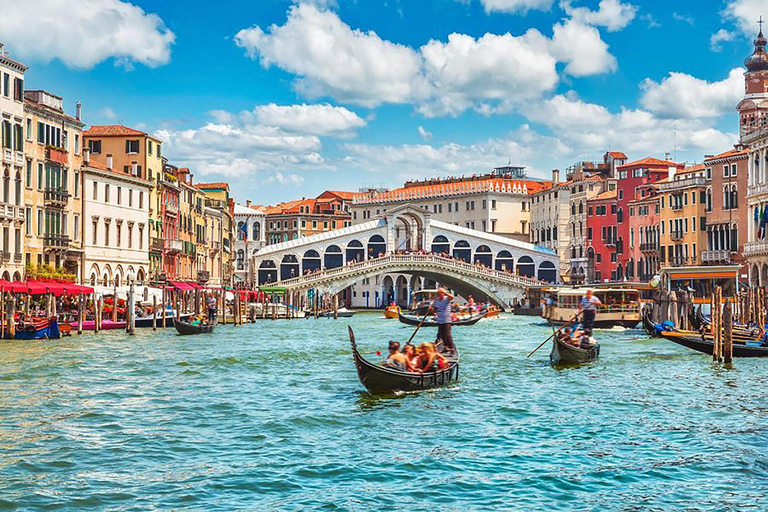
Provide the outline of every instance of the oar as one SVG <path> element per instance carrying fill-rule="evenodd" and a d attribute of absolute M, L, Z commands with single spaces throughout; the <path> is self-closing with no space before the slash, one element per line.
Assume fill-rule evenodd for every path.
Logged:
<path fill-rule="evenodd" d="M 572 319 L 566 323 L 551 335 L 525 357 L 529 357 L 532 355 L 551 339 L 559 332 L 578 318 L 581 313 L 582 312 L 578 312 Z"/>
<path fill-rule="evenodd" d="M 410 343 L 414 338 L 417 333 L 423 324 L 426 318 L 429 314 L 429 310 L 428 308 L 425 314 L 422 318 L 417 327 L 406 344 L 406 345 Z"/>

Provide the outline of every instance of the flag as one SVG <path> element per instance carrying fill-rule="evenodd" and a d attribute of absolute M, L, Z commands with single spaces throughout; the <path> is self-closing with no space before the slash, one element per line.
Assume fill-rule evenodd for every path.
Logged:
<path fill-rule="evenodd" d="M 760 216 L 759 206 L 756 206 L 754 209 L 754 221 L 758 221 Z"/>

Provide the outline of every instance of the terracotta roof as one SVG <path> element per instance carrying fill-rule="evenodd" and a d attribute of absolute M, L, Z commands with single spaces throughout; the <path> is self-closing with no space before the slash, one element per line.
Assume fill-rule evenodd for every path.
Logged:
<path fill-rule="evenodd" d="M 618 167 L 619 169 L 631 167 L 635 167 L 644 165 L 659 166 L 664 166 L 668 167 L 672 166 L 679 167 L 683 165 L 683 164 L 678 163 L 666 160 L 663 160 L 652 157 L 647 157 L 642 159 L 622 165 Z"/>
<path fill-rule="evenodd" d="M 609 151 L 607 154 L 617 159 L 626 159 L 628 158 L 626 154 L 622 152 L 618 151 Z"/>
<path fill-rule="evenodd" d="M 617 191 L 615 190 L 610 190 L 602 192 L 593 198 L 589 199 L 588 202 L 591 201 L 596 201 L 610 199 L 615 199 L 617 196 Z"/>
<path fill-rule="evenodd" d="M 356 194 L 355 192 L 329 190 L 324 193 L 328 193 L 333 194 L 343 199 L 349 200 L 353 199 Z"/>
<path fill-rule="evenodd" d="M 200 183 L 192 185 L 197 189 L 222 189 L 229 190 L 229 184 L 226 182 L 216 182 L 212 183 Z"/>
<path fill-rule="evenodd" d="M 120 125 L 96 125 L 91 127 L 82 134 L 87 137 L 104 137 L 137 136 L 147 136 L 147 133 Z"/>
<path fill-rule="evenodd" d="M 733 149 L 711 157 L 706 158 L 704 162 L 709 161 L 716 160 L 733 157 L 744 156 L 749 154 L 749 149 L 736 150 L 738 149 Z"/>
<path fill-rule="evenodd" d="M 699 164 L 679 170 L 676 171 L 675 176 L 679 176 L 689 174 L 695 172 L 704 170 L 705 166 L 702 164 Z M 654 182 L 655 184 L 660 183 L 667 183 L 670 181 L 668 176 Z"/>
<path fill-rule="evenodd" d="M 370 203 L 390 202 L 433 197 L 444 195 L 459 195 L 477 192 L 488 192 L 495 191 L 511 193 L 533 194 L 551 187 L 552 181 L 526 180 L 512 180 L 500 178 L 492 178 L 483 180 L 448 183 L 442 183 L 418 186 L 405 187 L 372 194 L 368 192 L 355 193 L 354 198 L 356 203 Z"/>

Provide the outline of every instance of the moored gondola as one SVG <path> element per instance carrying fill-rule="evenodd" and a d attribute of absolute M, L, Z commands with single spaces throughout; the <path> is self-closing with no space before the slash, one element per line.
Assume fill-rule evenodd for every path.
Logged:
<path fill-rule="evenodd" d="M 595 360 L 599 357 L 600 345 L 596 344 L 588 348 L 581 348 L 568 344 L 561 340 L 556 336 L 553 341 L 553 346 L 550 355 L 550 361 L 552 365 L 563 364 L 582 364 L 591 362 Z"/>
<path fill-rule="evenodd" d="M 712 355 L 714 346 L 713 341 L 709 337 L 691 332 L 667 331 L 660 331 L 659 336 L 680 345 L 705 354 Z M 732 353 L 733 357 L 768 357 L 768 347 L 764 346 L 760 346 L 757 342 L 751 341 L 747 343 L 734 343 Z"/>
<path fill-rule="evenodd" d="M 449 358 L 449 367 L 433 372 L 420 373 L 406 372 L 386 367 L 369 362 L 358 352 L 352 327 L 348 327 L 353 357 L 360 382 L 372 393 L 389 393 L 399 391 L 417 391 L 442 387 L 458 380 L 459 376 L 459 359 L 458 352 L 453 356 Z"/>
<path fill-rule="evenodd" d="M 477 313 L 470 316 L 451 322 L 451 326 L 469 326 L 475 324 L 486 315 L 483 313 Z M 409 315 L 400 313 L 397 318 L 403 323 L 416 326 L 422 323 L 422 318 L 414 315 Z M 427 327 L 434 327 L 438 325 L 434 320 L 424 320 L 422 326 Z"/>
<path fill-rule="evenodd" d="M 658 335 L 656 325 L 653 321 L 651 317 L 652 313 L 647 309 L 642 316 L 642 325 L 644 329 L 650 336 L 655 337 Z"/>
<path fill-rule="evenodd" d="M 194 325 L 184 321 L 178 320 L 174 322 L 174 326 L 180 335 L 192 335 L 196 334 L 209 333 L 213 332 L 214 328 L 214 324 L 208 324 Z"/>

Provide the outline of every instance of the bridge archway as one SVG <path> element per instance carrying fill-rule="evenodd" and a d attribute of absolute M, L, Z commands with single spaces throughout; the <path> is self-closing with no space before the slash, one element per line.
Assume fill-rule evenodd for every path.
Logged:
<path fill-rule="evenodd" d="M 407 308 L 409 300 L 408 287 L 408 280 L 405 276 L 401 275 L 397 277 L 396 284 L 396 291 L 395 289 L 397 305 L 403 308 Z"/>
<path fill-rule="evenodd" d="M 751 268 L 751 277 L 750 286 L 755 287 L 759 286 L 759 270 L 758 265 L 753 265 Z"/>
<path fill-rule="evenodd" d="M 395 250 L 424 250 L 427 243 L 426 230 L 430 214 L 429 211 L 424 208 L 414 206 L 407 204 L 389 210 L 386 215 L 387 223 L 389 227 L 390 247 Z M 402 228 L 403 233 L 399 233 Z"/>
<path fill-rule="evenodd" d="M 535 265 L 532 258 L 526 255 L 519 257 L 517 264 L 517 274 L 528 277 L 535 277 Z"/>
<path fill-rule="evenodd" d="M 280 266 L 280 272 L 281 280 L 288 279 L 299 276 L 300 272 L 299 262 L 296 256 L 292 254 L 288 254 L 283 257 Z"/>
<path fill-rule="evenodd" d="M 489 268 L 493 268 L 493 255 L 491 250 L 488 246 L 484 245 L 480 245 L 475 251 L 474 259 L 474 263 L 480 263 L 485 266 Z"/>
<path fill-rule="evenodd" d="M 353 260 L 357 262 L 363 261 L 365 254 L 364 248 L 362 243 L 358 240 L 352 240 L 347 244 L 346 253 L 346 261 L 351 261 Z"/>
<path fill-rule="evenodd" d="M 498 253 L 496 257 L 495 268 L 496 270 L 514 272 L 514 259 L 510 252 L 506 250 L 503 250 Z"/>
<path fill-rule="evenodd" d="M 471 250 L 470 246 L 468 242 L 464 240 L 458 240 L 454 245 L 453 252 L 453 256 L 455 259 L 459 259 L 469 263 L 471 262 Z"/>
<path fill-rule="evenodd" d="M 434 237 L 431 244 L 431 252 L 438 254 L 450 254 L 450 243 L 447 237 L 443 235 L 439 235 Z"/>
<path fill-rule="evenodd" d="M 368 241 L 368 258 L 374 258 L 379 256 L 380 253 L 382 255 L 386 254 L 387 250 L 386 242 L 382 236 L 377 234 L 370 237 Z"/>
<path fill-rule="evenodd" d="M 545 261 L 540 264 L 538 271 L 538 279 L 552 283 L 556 281 L 556 269 L 555 264 L 549 261 Z"/>
<path fill-rule="evenodd" d="M 317 270 L 321 268 L 321 260 L 320 256 L 318 252 L 314 250 L 309 250 L 304 253 L 301 264 L 302 273 L 306 273 L 308 270 L 313 271 Z"/>
<path fill-rule="evenodd" d="M 386 275 L 382 281 L 382 285 L 383 303 L 387 305 L 391 304 L 394 300 L 394 283 L 392 278 L 390 275 Z"/>
<path fill-rule="evenodd" d="M 266 260 L 261 262 L 258 271 L 258 284 L 261 285 L 276 282 L 278 277 L 277 266 L 273 260 Z"/>
<path fill-rule="evenodd" d="M 330 245 L 325 249 L 324 258 L 324 265 L 326 269 L 331 269 L 340 267 L 344 264 L 344 260 L 342 251 L 340 247 L 336 245 Z"/>

